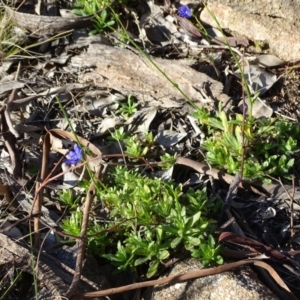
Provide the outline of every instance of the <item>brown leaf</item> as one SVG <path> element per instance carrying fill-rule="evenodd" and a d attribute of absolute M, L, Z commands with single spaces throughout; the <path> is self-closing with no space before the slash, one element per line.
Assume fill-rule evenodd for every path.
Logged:
<path fill-rule="evenodd" d="M 215 37 L 217 38 L 213 38 L 211 41 L 219 45 L 227 45 L 227 44 L 232 47 L 241 46 L 247 47 L 249 46 L 249 42 L 247 39 L 240 37 Z"/>
<path fill-rule="evenodd" d="M 9 129 L 7 121 L 7 114 L 5 114 L 5 110 L 1 111 L 2 131 L 3 136 L 6 148 L 10 155 L 13 172 L 14 177 L 16 180 L 20 180 L 20 184 L 22 184 L 22 166 L 18 151 L 17 152 L 16 144 L 17 146 L 17 141 L 15 136 Z"/>
<path fill-rule="evenodd" d="M 188 20 L 179 16 L 175 16 L 179 22 L 182 26 L 184 28 L 190 33 L 195 36 L 199 38 L 202 38 L 202 36 L 198 29 Z"/>
<path fill-rule="evenodd" d="M 249 249 L 252 251 L 258 252 L 262 254 L 264 254 L 274 260 L 282 262 L 282 263 L 287 261 L 292 262 L 294 266 L 300 268 L 300 266 L 296 261 L 288 260 L 288 257 L 282 253 L 276 250 L 271 247 L 251 238 L 243 236 L 240 236 L 230 232 L 222 232 L 219 238 L 219 242 L 226 242 L 241 246 Z"/>
<path fill-rule="evenodd" d="M 87 140 L 79 136 L 77 136 L 78 140 L 82 146 L 83 146 L 89 149 L 96 157 L 93 157 L 89 155 L 86 155 L 90 168 L 94 171 L 97 169 L 102 162 L 102 157 L 101 159 L 102 152 L 95 146 Z M 77 142 L 75 135 L 69 132 L 59 129 L 53 129 L 49 131 L 50 134 L 56 136 L 54 135 L 59 136 L 65 139 L 68 139 L 74 142 Z"/>

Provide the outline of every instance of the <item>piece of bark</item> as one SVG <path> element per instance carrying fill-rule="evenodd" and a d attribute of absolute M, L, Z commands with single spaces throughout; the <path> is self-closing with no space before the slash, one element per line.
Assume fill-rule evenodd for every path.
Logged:
<path fill-rule="evenodd" d="M 6 235 L 0 234 L 0 265 L 11 264 L 18 268 L 22 268 L 23 271 L 28 273 L 33 274 L 32 259 L 32 255 L 29 250 L 16 243 L 8 237 Z M 41 261 L 40 260 L 38 270 L 36 273 L 37 277 L 49 291 L 49 296 L 59 296 L 63 295 L 66 291 L 68 286 L 61 278 L 57 277 L 48 265 Z M 69 274 L 65 274 L 64 280 L 68 278 Z"/>
<path fill-rule="evenodd" d="M 74 271 L 52 257 L 42 252 L 40 253 L 36 271 L 32 265 L 32 260 L 37 260 L 37 253 L 24 243 L 15 241 L 3 234 L 0 234 L 0 267 L 4 265 L 8 267 L 13 266 L 17 268 L 21 268 L 25 272 L 32 274 L 35 272 L 39 283 L 39 299 L 45 299 L 45 297 L 52 297 L 53 300 L 56 297 L 60 298 L 65 294 L 72 280 Z M 82 276 L 79 292 L 90 291 L 97 289 L 106 288 L 106 286 L 101 286 L 101 284 L 94 284 Z M 43 286 L 47 289 L 42 289 Z"/>
<path fill-rule="evenodd" d="M 53 35 L 58 33 L 76 29 L 86 28 L 92 25 L 92 19 L 95 15 L 91 15 L 80 17 L 65 18 L 58 16 L 41 16 L 23 12 L 15 11 L 8 7 L 5 7 L 7 16 L 13 23 L 13 24 L 22 29 L 25 29 L 30 31 L 36 35 L 44 35 L 48 34 Z"/>
<path fill-rule="evenodd" d="M 96 67 L 92 72 L 79 75 L 79 82 L 89 82 L 102 88 L 109 88 L 117 90 L 125 95 L 132 95 L 142 102 L 150 106 L 175 107 L 181 106 L 187 102 L 184 97 L 162 74 L 158 69 L 153 66 L 146 57 L 141 54 L 125 49 L 118 48 L 101 44 L 91 44 L 86 52 L 72 58 L 71 65 L 81 67 Z M 172 60 L 152 58 L 153 62 L 159 67 L 161 71 L 165 74 L 198 106 L 202 106 L 201 100 L 202 96 L 199 91 L 204 85 L 209 88 L 214 99 L 226 104 L 230 98 L 223 93 L 223 85 L 219 82 L 207 76 L 206 74 L 198 72 L 190 67 L 191 62 L 184 60 Z"/>

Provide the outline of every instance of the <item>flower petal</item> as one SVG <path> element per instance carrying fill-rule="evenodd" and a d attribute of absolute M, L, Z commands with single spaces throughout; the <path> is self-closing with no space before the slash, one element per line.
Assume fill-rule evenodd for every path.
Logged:
<path fill-rule="evenodd" d="M 77 156 L 77 157 L 81 159 L 82 155 L 82 150 L 78 144 L 75 144 L 74 146 L 74 150 Z"/>
<path fill-rule="evenodd" d="M 187 5 L 185 5 L 178 8 L 178 13 L 180 17 L 186 18 L 190 18 L 192 15 L 192 13 L 190 9 Z"/>
<path fill-rule="evenodd" d="M 82 158 L 82 149 L 76 144 L 75 144 L 72 150 L 69 151 L 66 156 L 67 158 L 62 161 L 66 163 L 69 164 L 76 164 L 80 162 Z"/>

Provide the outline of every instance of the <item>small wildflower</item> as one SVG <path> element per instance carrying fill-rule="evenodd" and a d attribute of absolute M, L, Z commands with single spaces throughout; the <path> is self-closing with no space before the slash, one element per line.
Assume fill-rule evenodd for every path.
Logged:
<path fill-rule="evenodd" d="M 192 15 L 192 13 L 190 9 L 187 5 L 185 5 L 178 8 L 178 13 L 180 17 L 186 18 L 190 18 Z"/>
<path fill-rule="evenodd" d="M 63 161 L 68 164 L 76 164 L 80 162 L 82 158 L 82 149 L 77 145 L 79 144 L 75 144 L 72 151 L 71 149 L 66 156 L 68 158 L 63 160 Z"/>

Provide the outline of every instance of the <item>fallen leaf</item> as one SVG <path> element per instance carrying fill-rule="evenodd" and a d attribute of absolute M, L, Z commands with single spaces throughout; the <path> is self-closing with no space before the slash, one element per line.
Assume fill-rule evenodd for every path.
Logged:
<path fill-rule="evenodd" d="M 253 93 L 257 93 L 258 92 L 260 96 L 270 89 L 277 80 L 277 76 L 270 73 L 262 69 L 257 66 L 251 65 L 246 65 L 244 68 L 243 72 L 244 72 L 247 83 L 251 89 L 252 94 Z M 240 71 L 238 70 L 233 74 L 239 78 L 241 78 Z"/>
<path fill-rule="evenodd" d="M 187 136 L 187 133 L 180 133 L 170 130 L 164 130 L 159 132 L 156 138 L 157 143 L 166 148 L 168 148 L 178 143 L 184 138 Z"/>
<path fill-rule="evenodd" d="M 188 20 L 185 18 L 179 17 L 181 16 L 176 16 L 176 18 L 179 22 L 183 28 L 184 28 L 191 34 L 196 37 L 201 38 L 202 38 L 202 36 L 198 29 Z"/>
<path fill-rule="evenodd" d="M 8 91 L 12 91 L 11 90 L 23 88 L 25 84 L 21 82 L 15 81 L 2 81 L 4 82 L 0 82 L 0 94 L 4 93 Z"/>
<path fill-rule="evenodd" d="M 284 61 L 283 61 L 276 56 L 274 55 L 269 54 L 265 54 L 265 55 L 258 56 L 257 59 L 259 66 L 264 67 L 276 67 L 281 65 L 284 64 Z"/>
<path fill-rule="evenodd" d="M 232 47 L 241 46 L 247 47 L 249 46 L 249 42 L 247 39 L 240 37 L 215 37 L 217 38 L 213 38 L 211 41 L 219 45 L 228 45 Z"/>

